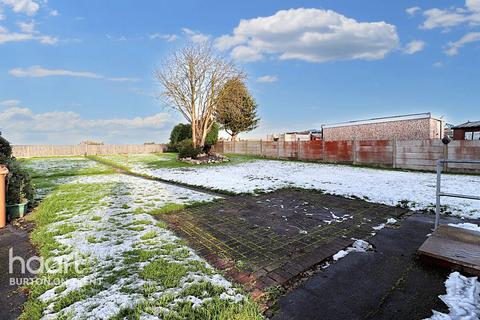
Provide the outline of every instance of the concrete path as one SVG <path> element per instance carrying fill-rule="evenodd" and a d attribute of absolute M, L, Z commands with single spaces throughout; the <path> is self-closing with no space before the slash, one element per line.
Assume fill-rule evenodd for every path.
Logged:
<path fill-rule="evenodd" d="M 403 220 L 400 229 L 385 228 L 368 241 L 375 247 L 375 251 L 364 253 L 351 253 L 280 299 L 277 304 L 278 313 L 272 318 L 276 320 L 313 319 L 333 320 L 338 319 L 422 319 L 432 315 L 431 310 L 447 311 L 446 307 L 437 297 L 445 292 L 444 283 L 449 272 L 423 263 L 416 258 L 415 253 L 431 231 L 433 217 L 419 214 L 415 214 Z"/>
<path fill-rule="evenodd" d="M 11 319 L 17 319 L 21 312 L 22 306 L 26 299 L 26 294 L 18 290 L 20 286 L 17 283 L 23 279 L 27 279 L 32 277 L 30 273 L 22 274 L 21 272 L 20 263 L 15 262 L 13 266 L 13 274 L 9 273 L 9 249 L 13 247 L 13 256 L 19 256 L 26 260 L 36 254 L 29 240 L 29 235 L 27 230 L 10 225 L 6 227 L 0 230 L 0 319 L 4 320 Z M 32 262 L 32 268 L 37 268 L 38 264 Z M 12 279 L 14 282 L 13 286 L 11 283 Z"/>

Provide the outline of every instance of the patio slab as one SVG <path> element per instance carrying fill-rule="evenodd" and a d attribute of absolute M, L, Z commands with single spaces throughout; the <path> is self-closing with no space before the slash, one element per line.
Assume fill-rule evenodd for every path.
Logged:
<path fill-rule="evenodd" d="M 284 286 L 293 281 L 303 272 L 312 268 L 353 243 L 354 239 L 364 239 L 372 236 L 373 227 L 385 223 L 388 218 L 398 218 L 409 211 L 405 209 L 372 203 L 363 200 L 340 197 L 313 191 L 287 189 L 258 196 L 233 196 L 221 201 L 161 216 L 177 233 L 188 241 L 190 245 L 217 267 L 226 271 L 227 275 L 244 284 L 250 289 L 261 291 L 273 286 Z"/>
<path fill-rule="evenodd" d="M 385 228 L 368 241 L 374 245 L 375 251 L 363 253 L 351 253 L 322 272 L 318 273 L 303 284 L 280 299 L 276 307 L 277 313 L 273 320 L 320 319 L 336 320 L 345 319 L 422 319 L 432 316 L 432 310 L 448 313 L 448 309 L 437 296 L 445 294 L 445 282 L 449 271 L 423 263 L 416 257 L 416 252 L 433 226 L 433 215 L 415 214 L 404 219 L 399 228 Z"/>

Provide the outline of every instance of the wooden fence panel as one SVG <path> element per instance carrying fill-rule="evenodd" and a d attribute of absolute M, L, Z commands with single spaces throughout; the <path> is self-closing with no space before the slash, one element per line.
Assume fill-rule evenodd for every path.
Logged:
<path fill-rule="evenodd" d="M 165 146 L 161 144 L 133 145 L 80 145 L 13 145 L 13 155 L 20 158 L 27 157 L 67 156 L 78 156 L 104 154 L 131 154 L 154 153 L 163 152 Z"/>

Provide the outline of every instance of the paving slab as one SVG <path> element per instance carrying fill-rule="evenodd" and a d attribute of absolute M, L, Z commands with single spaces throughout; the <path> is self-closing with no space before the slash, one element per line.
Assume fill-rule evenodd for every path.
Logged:
<path fill-rule="evenodd" d="M 277 320 L 314 319 L 334 320 L 339 319 L 423 319 L 432 315 L 432 309 L 444 312 L 448 310 L 437 296 L 445 293 L 444 283 L 450 271 L 424 263 L 417 258 L 416 251 L 425 240 L 433 225 L 433 216 L 429 215 L 415 214 L 404 219 L 399 228 L 386 227 L 368 241 L 375 247 L 373 251 L 361 253 L 354 252 L 341 259 L 280 299 L 276 306 L 277 312 L 273 319 Z"/>
<path fill-rule="evenodd" d="M 228 197 L 222 201 L 164 215 L 159 218 L 165 221 L 194 248 L 216 266 L 224 270 L 234 279 L 254 288 L 262 290 L 272 286 L 284 285 L 306 270 L 327 259 L 342 249 L 352 244 L 353 239 L 370 237 L 374 227 L 386 222 L 387 218 L 398 218 L 409 211 L 405 209 L 377 204 L 358 199 L 352 199 L 305 190 L 287 189 L 257 196 L 238 196 Z"/>

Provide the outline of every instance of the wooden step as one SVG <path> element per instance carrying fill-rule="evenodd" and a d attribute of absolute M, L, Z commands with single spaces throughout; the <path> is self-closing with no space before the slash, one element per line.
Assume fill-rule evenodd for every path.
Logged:
<path fill-rule="evenodd" d="M 469 230 L 447 225 L 440 225 L 422 245 L 417 252 L 423 259 L 446 268 L 458 270 L 473 275 L 480 276 L 480 232 Z"/>

